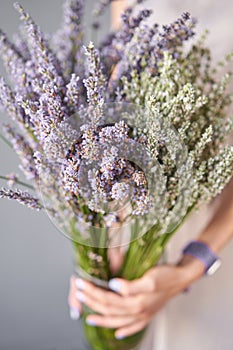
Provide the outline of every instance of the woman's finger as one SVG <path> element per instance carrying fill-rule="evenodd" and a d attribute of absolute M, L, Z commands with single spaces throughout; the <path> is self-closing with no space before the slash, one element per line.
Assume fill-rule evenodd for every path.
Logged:
<path fill-rule="evenodd" d="M 81 303 L 75 296 L 76 289 L 75 284 L 75 278 L 72 276 L 70 280 L 70 289 L 68 299 L 68 303 L 70 310 L 70 316 L 72 320 L 77 320 L 80 318 L 82 310 L 82 305 Z"/>
<path fill-rule="evenodd" d="M 77 289 L 76 296 L 80 302 L 82 302 L 89 306 L 93 304 L 93 309 L 94 311 L 110 315 L 124 315 L 129 313 L 134 314 L 139 311 L 139 302 L 141 306 L 140 296 L 130 297 L 123 297 L 120 295 L 110 291 L 97 287 L 91 283 L 85 280 L 77 279 L 75 283 Z"/>
<path fill-rule="evenodd" d="M 151 316 L 147 316 L 147 317 L 140 320 L 127 326 L 119 328 L 115 333 L 115 337 L 118 339 L 123 339 L 140 331 L 141 331 L 147 326 L 151 319 Z"/>
<path fill-rule="evenodd" d="M 119 307 L 116 306 L 106 300 L 98 301 L 88 294 L 80 291 L 77 291 L 75 295 L 76 295 L 77 300 L 79 300 L 79 302 L 83 303 L 93 310 L 94 311 L 103 315 L 118 315 L 119 313 Z M 120 314 L 125 314 L 125 313 L 121 308 L 121 310 Z"/>
<path fill-rule="evenodd" d="M 144 312 L 147 308 L 151 309 L 151 298 L 155 298 L 157 296 L 154 294 L 141 294 L 129 296 L 122 296 L 118 294 L 111 292 L 105 290 L 95 286 L 91 283 L 83 280 L 78 280 L 78 284 L 79 288 L 76 293 L 76 297 L 80 302 L 84 303 L 95 311 L 104 315 L 120 316 L 121 315 L 133 315 Z"/>
<path fill-rule="evenodd" d="M 155 267 L 151 269 L 140 278 L 131 281 L 125 280 L 127 279 L 115 278 L 110 280 L 109 283 L 109 288 L 114 291 L 124 296 L 135 295 L 142 293 L 144 294 L 157 292 L 158 288 L 157 287 L 157 282 L 159 275 L 159 271 L 158 267 Z"/>
<path fill-rule="evenodd" d="M 113 328 L 113 329 L 125 327 L 130 325 L 141 320 L 144 316 L 145 315 L 139 314 L 138 315 L 134 315 L 126 316 L 127 315 L 121 316 L 113 316 L 115 317 L 110 316 L 90 315 L 87 317 L 86 322 L 88 325 L 102 327 Z"/>
<path fill-rule="evenodd" d="M 122 306 L 122 297 L 115 293 L 99 287 L 88 281 L 78 278 L 75 281 L 75 285 L 77 289 L 88 295 L 90 297 L 91 297 L 98 302 L 104 302 L 114 304 L 112 305 Z"/>

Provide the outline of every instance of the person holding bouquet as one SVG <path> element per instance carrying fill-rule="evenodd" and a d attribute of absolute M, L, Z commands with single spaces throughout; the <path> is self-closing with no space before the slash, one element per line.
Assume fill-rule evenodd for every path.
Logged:
<path fill-rule="evenodd" d="M 203 256 L 194 253 L 196 251 L 185 252 L 179 261 L 174 265 L 169 264 L 157 266 L 151 269 L 139 279 L 133 281 L 129 281 L 122 279 L 114 279 L 109 282 L 109 286 L 113 292 L 103 290 L 84 280 L 72 276 L 70 282 L 70 291 L 68 300 L 73 319 L 77 319 L 82 311 L 82 303 L 86 304 L 98 313 L 88 317 L 86 322 L 94 327 L 96 326 L 114 328 L 116 329 L 116 337 L 121 339 L 137 332 L 144 328 L 154 317 L 159 310 L 178 294 L 188 291 L 191 285 L 208 273 L 207 266 L 209 258 L 208 253 L 210 253 L 217 257 L 223 247 L 230 241 L 233 236 L 233 177 L 230 182 L 221 195 L 218 208 L 207 226 L 199 236 L 196 242 L 204 246 Z M 219 260 L 215 260 L 215 266 L 220 265 Z M 211 274 L 211 267 L 213 264 L 209 267 L 209 274 Z"/>

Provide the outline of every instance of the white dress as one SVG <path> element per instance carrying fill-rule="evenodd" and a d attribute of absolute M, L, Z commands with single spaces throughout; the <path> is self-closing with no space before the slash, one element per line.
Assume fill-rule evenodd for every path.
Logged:
<path fill-rule="evenodd" d="M 204 228 L 212 216 L 215 205 L 217 205 L 217 201 L 213 206 L 206 206 L 197 212 L 195 212 L 190 216 L 179 230 L 174 236 L 169 243 L 166 250 L 166 258 L 169 263 L 175 263 L 179 260 L 182 249 L 189 240 L 195 239 L 198 235 Z M 151 323 L 147 331 L 147 333 L 141 345 L 140 350 L 173 350 L 170 348 L 168 348 L 168 331 L 168 325 L 169 311 L 166 307 L 158 312 Z M 191 300 L 192 296 L 191 294 L 187 296 Z"/>

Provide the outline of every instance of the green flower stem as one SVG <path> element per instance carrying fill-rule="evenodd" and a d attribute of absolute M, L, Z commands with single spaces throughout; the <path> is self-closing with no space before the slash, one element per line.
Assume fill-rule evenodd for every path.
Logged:
<path fill-rule="evenodd" d="M 187 211 L 186 215 L 174 229 L 170 232 L 166 234 L 159 235 L 161 228 L 158 224 L 154 225 L 144 236 L 131 243 L 126 254 L 125 259 L 120 272 L 119 277 L 122 277 L 131 280 L 142 277 L 144 273 L 157 264 L 163 253 L 165 249 L 168 242 L 175 233 L 180 227 L 190 214 L 194 208 L 195 204 L 193 204 Z M 145 247 L 142 243 L 140 246 L 140 239 L 145 242 Z M 139 264 L 135 264 L 136 260 L 137 261 L 143 262 Z"/>
<path fill-rule="evenodd" d="M 0 139 L 11 148 L 13 149 L 13 147 L 11 143 L 10 144 L 10 140 L 9 142 L 1 133 L 0 135 Z"/>
<path fill-rule="evenodd" d="M 131 242 L 127 252 L 121 269 L 117 276 L 130 280 L 139 278 L 147 271 L 154 266 L 159 260 L 169 240 L 178 229 L 191 211 L 190 207 L 186 216 L 174 230 L 167 234 L 159 235 L 161 230 L 161 226 L 157 224 L 150 228 L 143 237 L 137 238 L 141 229 L 137 219 L 131 227 L 131 238 L 136 240 Z M 109 266 L 108 253 L 108 249 L 103 247 L 98 248 L 86 246 L 73 241 L 76 257 L 76 264 L 83 270 L 84 274 L 83 278 L 89 278 L 89 280 L 98 285 L 98 279 L 102 280 L 100 287 L 107 289 L 107 285 L 103 281 L 107 281 L 112 277 Z M 115 339 L 115 330 L 107 328 L 89 326 L 86 322 L 86 317 L 95 312 L 84 305 L 83 306 L 83 325 L 86 337 L 90 344 L 93 350 L 128 350 L 135 349 L 142 340 L 145 330 L 122 340 Z M 107 230 L 102 230 L 100 237 L 100 243 L 106 243 Z M 98 262 L 94 259 L 90 259 L 90 253 L 96 254 L 102 257 L 102 261 Z M 74 233 L 76 238 L 80 235 L 73 224 Z M 88 275 L 84 276 L 86 272 Z"/>
<path fill-rule="evenodd" d="M 126 279 L 131 280 L 139 278 L 148 270 L 156 264 L 160 258 L 164 250 L 164 243 L 163 245 L 164 237 L 162 236 L 157 237 L 150 246 L 151 247 L 146 249 L 147 253 L 146 258 L 143 258 L 144 252 L 142 248 L 138 245 L 138 241 L 136 241 L 131 244 L 129 249 L 121 271 L 121 276 Z M 156 233 L 157 228 L 153 227 L 155 228 L 150 229 L 146 235 Z M 140 261 L 140 264 L 136 264 L 135 261 Z"/>
<path fill-rule="evenodd" d="M 77 265 L 78 266 L 84 271 L 90 275 L 97 278 L 107 281 L 111 278 L 109 263 L 108 258 L 108 250 L 105 248 L 99 248 L 86 246 L 83 244 L 72 241 L 75 255 L 75 261 Z M 95 260 L 97 259 L 91 258 L 91 254 L 99 256 L 103 259 L 100 261 Z"/>
<path fill-rule="evenodd" d="M 32 190 L 35 190 L 35 188 L 31 185 L 23 182 L 19 180 L 15 180 L 15 184 L 16 183 L 23 186 L 28 188 Z M 0 179 L 7 181 L 8 181 L 12 180 L 10 179 L 6 176 L 1 176 L 0 174 Z"/>
<path fill-rule="evenodd" d="M 129 350 L 134 349 L 139 344 L 143 337 L 145 330 L 144 330 L 124 339 L 120 340 L 116 339 L 114 333 L 115 335 L 115 330 L 106 328 L 96 327 L 89 326 L 85 321 L 86 317 L 92 311 L 85 308 L 84 312 L 85 315 L 83 319 L 83 325 L 86 337 L 91 345 L 93 350 Z"/>

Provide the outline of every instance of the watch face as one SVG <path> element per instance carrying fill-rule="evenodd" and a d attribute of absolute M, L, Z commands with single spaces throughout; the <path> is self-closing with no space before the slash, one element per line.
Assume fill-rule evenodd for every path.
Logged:
<path fill-rule="evenodd" d="M 221 260 L 219 259 L 215 261 L 206 272 L 206 274 L 210 276 L 214 274 L 219 268 L 221 265 Z"/>

